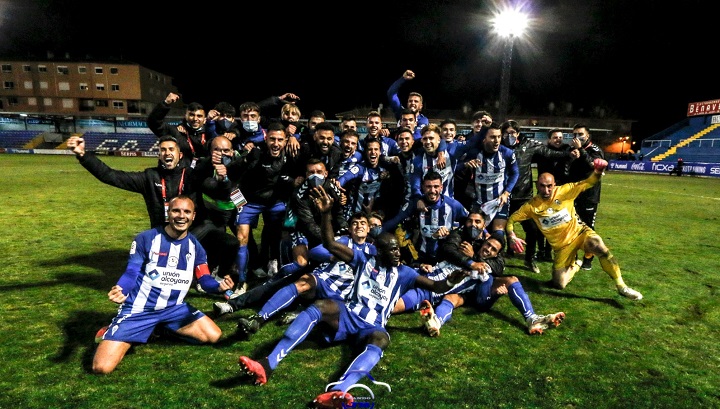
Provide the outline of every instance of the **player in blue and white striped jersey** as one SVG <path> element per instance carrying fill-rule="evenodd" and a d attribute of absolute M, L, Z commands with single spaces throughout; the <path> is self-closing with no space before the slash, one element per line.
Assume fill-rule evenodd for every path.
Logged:
<path fill-rule="evenodd" d="M 132 244 L 126 270 L 108 294 L 109 300 L 119 304 L 118 312 L 109 326 L 99 332 L 101 338 L 93 360 L 93 373 L 106 374 L 112 372 L 134 343 L 146 343 L 156 327 L 162 327 L 194 343 L 216 343 L 223 333 L 216 324 L 199 310 L 183 301 L 195 277 L 206 292 L 221 293 L 234 287 L 234 283 L 228 274 L 220 283 L 210 275 L 205 251 L 196 238 L 188 232 L 196 214 L 194 203 L 188 196 L 179 195 L 168 202 L 168 224 L 164 227 L 157 227 L 138 234 Z"/>
<path fill-rule="evenodd" d="M 395 304 L 402 293 L 417 286 L 440 292 L 448 291 L 467 274 L 461 270 L 454 271 L 445 281 L 433 281 L 407 266 L 400 264 L 400 250 L 397 239 L 390 233 L 382 233 L 375 244 L 378 254 L 374 257 L 355 249 L 351 249 L 335 241 L 333 236 L 330 211 L 334 200 L 320 187 L 314 189 L 317 207 L 322 213 L 323 244 L 339 260 L 346 262 L 354 271 L 355 279 L 347 302 L 331 299 L 318 300 L 299 315 L 286 331 L 283 337 L 267 358 L 256 361 L 241 355 L 239 362 L 244 371 L 253 376 L 256 384 L 266 384 L 269 375 L 294 347 L 304 340 L 313 328 L 320 322 L 327 324 L 328 332 L 324 334 L 328 341 L 335 342 L 355 339 L 366 344 L 365 350 L 356 357 L 341 377 L 341 381 L 331 387 L 329 394 L 341 394 L 372 370 L 382 356 L 383 350 L 389 346 L 390 337 L 385 327 Z M 352 397 L 345 393 L 348 402 L 352 402 Z"/>
<path fill-rule="evenodd" d="M 300 297 L 309 300 L 330 298 L 345 301 L 351 290 L 354 279 L 354 270 L 344 262 L 334 259 L 324 246 L 315 246 L 312 255 L 316 262 L 323 262 L 310 273 L 303 275 L 294 282 L 279 289 L 263 306 L 257 313 L 247 318 L 241 318 L 238 322 L 238 329 L 247 335 L 257 332 L 262 325 L 279 312 L 291 306 Z M 376 256 L 376 250 L 374 246 L 366 241 L 370 227 L 367 216 L 362 213 L 357 213 L 350 219 L 349 236 L 341 236 L 336 241 L 351 249 L 360 251 L 370 256 Z M 218 308 L 221 312 L 233 312 L 234 308 L 222 310 Z M 232 299 L 228 304 L 232 305 Z"/>

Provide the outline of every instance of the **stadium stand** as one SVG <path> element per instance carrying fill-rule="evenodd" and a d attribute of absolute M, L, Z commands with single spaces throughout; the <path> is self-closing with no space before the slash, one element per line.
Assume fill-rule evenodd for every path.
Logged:
<path fill-rule="evenodd" d="M 683 126 L 666 133 L 662 133 L 643 141 L 642 148 L 649 160 L 654 162 L 661 161 L 675 161 L 681 157 L 686 162 L 715 163 L 720 163 L 720 124 L 700 125 L 687 121 Z"/>
<path fill-rule="evenodd" d="M 111 133 L 85 132 L 82 136 L 85 140 L 87 150 L 112 152 L 117 151 L 131 151 L 148 152 L 157 151 L 157 143 L 158 139 L 154 134 L 148 133 Z"/>
<path fill-rule="evenodd" d="M 0 133 L 0 148 L 9 148 L 22 149 L 27 147 L 36 136 L 37 136 L 43 132 L 41 131 L 13 130 L 2 130 Z"/>

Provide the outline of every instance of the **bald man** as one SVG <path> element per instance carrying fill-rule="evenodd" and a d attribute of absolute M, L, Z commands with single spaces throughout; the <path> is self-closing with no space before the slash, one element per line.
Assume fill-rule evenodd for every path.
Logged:
<path fill-rule="evenodd" d="M 587 254 L 597 255 L 604 271 L 614 280 L 619 294 L 632 300 L 639 300 L 643 298 L 642 294 L 626 285 L 622 277 L 619 265 L 601 238 L 593 229 L 582 222 L 577 216 L 574 205 L 575 198 L 584 191 L 591 188 L 600 181 L 603 172 L 608 162 L 599 158 L 594 161 L 594 170 L 590 176 L 583 181 L 556 186 L 554 176 L 549 173 L 541 173 L 536 183 L 538 194 L 511 215 L 506 226 L 506 231 L 512 247 L 518 253 L 523 252 L 525 241 L 517 237 L 514 232 L 514 224 L 525 220 L 532 219 L 548 240 L 554 252 L 552 283 L 559 289 L 564 289 L 580 268 L 580 263 L 576 262 L 577 253 L 581 249 Z"/>

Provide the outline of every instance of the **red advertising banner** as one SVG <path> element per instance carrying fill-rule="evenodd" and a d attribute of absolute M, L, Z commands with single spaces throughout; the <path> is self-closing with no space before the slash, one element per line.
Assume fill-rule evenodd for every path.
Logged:
<path fill-rule="evenodd" d="M 688 117 L 692 116 L 712 114 L 720 113 L 720 99 L 713 100 L 700 102 L 689 103 L 688 108 L 687 115 Z"/>

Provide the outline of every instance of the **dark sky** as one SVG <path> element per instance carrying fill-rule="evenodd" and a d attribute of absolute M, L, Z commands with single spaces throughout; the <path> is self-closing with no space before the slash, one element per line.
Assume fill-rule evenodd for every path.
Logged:
<path fill-rule="evenodd" d="M 499 96 L 502 50 L 490 31 L 488 17 L 498 4 L 488 1 L 394 0 L 332 3 L 332 8 L 319 8 L 324 3 L 297 1 L 295 6 L 266 1 L 180 2 L 176 1 L 0 0 L 0 55 L 44 58 L 46 50 L 67 51 L 73 56 L 119 57 L 171 75 L 187 102 L 198 101 L 209 107 L 224 99 L 234 105 L 287 92 L 298 93 L 303 114 L 319 108 L 329 115 L 359 106 L 386 104 L 385 89 L 407 69 L 415 70 L 417 78 L 401 90 L 403 100 L 409 91 L 422 92 L 428 109 L 458 109 L 467 104 L 474 110 Z M 687 103 L 720 98 L 720 84 L 713 69 L 717 46 L 717 18 L 720 2 L 693 0 L 670 3 L 642 0 L 546 0 L 524 3 L 534 20 L 526 39 L 517 41 L 512 64 L 511 104 L 526 112 L 544 116 L 551 101 L 559 109 L 569 104 L 586 112 L 602 106 L 609 115 L 638 121 L 633 128 L 634 139 L 647 137 L 686 117 Z"/>

